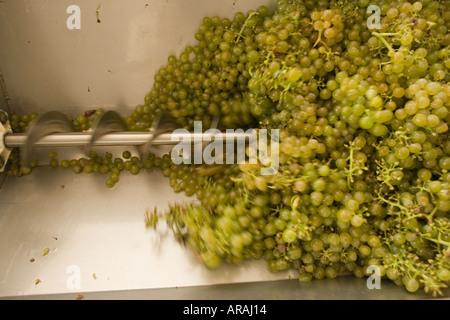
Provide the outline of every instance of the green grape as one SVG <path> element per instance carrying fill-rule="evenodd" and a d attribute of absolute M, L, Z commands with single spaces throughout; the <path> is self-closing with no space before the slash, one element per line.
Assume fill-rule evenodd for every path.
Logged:
<path fill-rule="evenodd" d="M 295 230 L 289 229 L 285 229 L 283 232 L 283 240 L 288 243 L 290 243 L 296 240 L 297 238 L 297 232 Z"/>
<path fill-rule="evenodd" d="M 406 276 L 402 279 L 402 281 L 407 291 L 408 290 L 410 292 L 415 292 L 419 289 L 420 285 L 418 281 L 414 278 Z"/>
<path fill-rule="evenodd" d="M 129 169 L 129 171 L 133 174 L 138 174 L 140 171 L 140 166 L 137 164 L 132 164 Z"/>
<path fill-rule="evenodd" d="M 49 163 L 50 166 L 56 168 L 54 167 L 58 167 L 59 165 L 59 164 L 58 160 L 54 159 L 51 159 Z"/>
<path fill-rule="evenodd" d="M 131 157 L 132 156 L 130 151 L 123 151 L 122 156 L 124 159 L 130 159 Z"/>
<path fill-rule="evenodd" d="M 59 154 L 55 151 L 53 150 L 49 150 L 51 151 L 48 151 L 48 156 L 51 158 L 56 158 L 58 155 Z"/>
<path fill-rule="evenodd" d="M 437 276 L 443 281 L 450 281 L 450 270 L 446 268 L 441 268 L 437 270 Z"/>

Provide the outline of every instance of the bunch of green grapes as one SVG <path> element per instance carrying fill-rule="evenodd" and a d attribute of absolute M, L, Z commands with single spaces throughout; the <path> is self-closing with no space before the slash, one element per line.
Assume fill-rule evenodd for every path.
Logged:
<path fill-rule="evenodd" d="M 204 17 L 195 35 L 196 43 L 188 46 L 178 56 L 170 55 L 167 62 L 154 76 L 154 84 L 141 105 L 137 106 L 125 120 L 128 130 L 147 130 L 160 112 L 169 112 L 181 128 L 192 129 L 195 121 L 202 121 L 204 129 L 213 125 L 215 116 L 220 115 L 220 128 L 263 128 L 279 130 L 279 170 L 274 175 L 260 175 L 264 163 L 227 165 L 174 165 L 169 154 L 143 160 L 125 153 L 115 159 L 111 153 L 103 157 L 93 154 L 87 158 L 57 161 L 55 154 L 49 154 L 52 165 L 71 168 L 76 172 L 96 172 L 108 174 L 107 186 L 112 187 L 124 169 L 137 174 L 143 168 L 159 167 L 174 190 L 196 198 L 198 203 L 176 203 L 165 212 L 157 209 L 147 212 L 147 226 L 156 228 L 158 221 L 165 221 L 182 241 L 209 267 L 215 268 L 224 263 L 238 263 L 246 259 L 265 259 L 271 272 L 291 269 L 296 270 L 300 281 L 335 277 L 349 272 L 358 277 L 369 276 L 373 266 L 378 266 L 382 276 L 413 292 L 420 289 L 438 295 L 450 282 L 450 146 L 448 129 L 450 101 L 450 2 L 434 0 L 412 1 L 404 0 L 278 0 L 273 13 L 265 5 L 246 13 L 238 12 L 232 18 Z M 369 5 L 378 6 L 380 15 L 379 23 L 369 30 L 367 22 L 373 13 L 366 12 Z M 78 130 L 86 130 L 92 125 L 90 115 L 73 118 Z"/>
<path fill-rule="evenodd" d="M 240 30 L 234 38 L 235 43 L 254 43 L 256 65 L 247 65 L 247 88 L 241 93 L 253 116 L 257 118 L 261 127 L 280 129 L 280 167 L 277 175 L 260 176 L 261 164 L 245 164 L 207 178 L 202 186 L 200 205 L 175 205 L 167 212 L 150 212 L 148 218 L 149 226 L 163 216 L 208 266 L 217 267 L 221 261 L 238 262 L 246 258 L 263 257 L 272 272 L 292 268 L 297 269 L 300 281 L 336 277 L 340 274 L 350 272 L 359 277 L 368 276 L 368 266 L 378 265 L 383 276 L 413 292 L 421 288 L 434 294 L 440 293 L 450 280 L 449 235 L 448 133 L 448 111 L 450 95 L 448 80 L 449 15 L 446 5 L 433 1 L 411 2 L 401 1 L 376 1 L 381 10 L 381 30 L 369 30 L 366 25 L 368 1 L 277 1 L 277 11 L 260 19 L 259 11 L 249 11 L 244 20 L 240 14 L 231 22 Z"/>

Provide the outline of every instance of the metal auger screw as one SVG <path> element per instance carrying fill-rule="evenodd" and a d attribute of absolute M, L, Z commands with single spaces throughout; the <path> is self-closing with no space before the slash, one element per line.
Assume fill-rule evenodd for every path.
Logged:
<path fill-rule="evenodd" d="M 8 115 L 5 111 L 1 110 L 0 111 L 0 121 L 3 125 L 7 124 L 8 120 Z"/>

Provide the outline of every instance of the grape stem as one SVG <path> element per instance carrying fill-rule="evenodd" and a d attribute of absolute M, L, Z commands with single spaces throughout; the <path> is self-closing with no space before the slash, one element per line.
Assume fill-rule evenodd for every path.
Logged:
<path fill-rule="evenodd" d="M 402 205 L 398 199 L 394 202 L 392 196 L 388 199 L 386 199 L 382 196 L 380 192 L 376 192 L 378 197 L 376 198 L 379 200 L 389 205 L 398 209 L 399 209 L 399 212 L 397 212 L 397 215 L 401 218 L 403 222 L 416 218 L 420 218 L 424 216 L 423 213 L 413 214 L 411 214 L 415 212 L 412 209 Z M 392 215 L 395 212 L 391 212 Z M 402 212 L 404 215 L 406 216 L 402 216 Z"/>
<path fill-rule="evenodd" d="M 323 32 L 323 29 L 319 29 L 321 30 L 318 30 L 318 38 L 314 44 L 312 48 L 315 48 L 318 43 L 322 41 L 321 37 Z"/>
<path fill-rule="evenodd" d="M 401 34 L 397 33 L 380 33 L 374 32 L 372 33 L 376 33 L 381 36 L 397 36 Z"/>
<path fill-rule="evenodd" d="M 245 29 L 248 23 L 249 19 L 255 15 L 260 14 L 257 12 L 251 12 L 248 16 L 239 33 L 237 37 L 236 42 L 237 42 L 241 39 L 243 32 Z"/>
<path fill-rule="evenodd" d="M 429 236 L 426 234 L 421 234 L 422 238 L 438 244 L 438 248 L 439 252 L 441 250 L 440 246 L 442 245 L 447 247 L 447 249 L 450 248 L 450 242 L 442 239 L 442 235 L 444 234 L 444 235 L 448 234 L 449 230 L 450 229 L 448 224 L 444 222 L 445 223 L 441 223 L 437 220 L 435 226 L 437 233 L 438 231 L 437 237 L 438 238 Z"/>
<path fill-rule="evenodd" d="M 347 159 L 349 163 L 349 167 L 350 168 L 346 169 L 347 173 L 347 185 L 350 191 L 351 189 L 352 191 L 352 186 L 351 186 L 354 181 L 353 176 L 355 174 L 361 174 L 362 171 L 368 169 L 363 164 L 358 161 L 357 162 L 354 158 L 354 151 L 356 148 L 353 142 L 352 141 L 348 147 L 347 147 L 349 151 L 349 155 Z"/>
<path fill-rule="evenodd" d="M 428 223 L 432 223 L 433 219 L 434 216 L 437 211 L 437 207 L 436 206 L 428 216 L 427 214 L 427 219 Z"/>
<path fill-rule="evenodd" d="M 382 161 L 378 161 L 378 160 L 375 161 L 378 167 L 376 179 L 382 183 L 383 185 L 383 183 L 388 186 L 390 190 L 394 190 L 394 186 L 391 184 L 391 180 L 392 181 L 398 180 L 390 174 L 393 174 L 391 173 L 398 170 L 402 170 L 402 168 L 398 166 L 398 163 L 392 164 L 390 166 L 386 166 L 384 159 Z"/>
<path fill-rule="evenodd" d="M 386 33 L 384 34 L 376 32 L 372 32 L 372 35 L 379 39 L 386 47 L 389 51 L 394 52 L 396 51 L 392 48 L 392 47 L 386 40 L 383 36 L 384 35 L 397 35 L 396 33 L 392 34 Z"/>
<path fill-rule="evenodd" d="M 439 238 L 437 239 L 429 237 L 423 236 L 422 237 L 427 240 L 435 243 L 439 245 L 443 245 L 449 247 L 450 247 L 450 242 L 442 240 L 440 237 L 440 233 L 439 235 Z"/>
<path fill-rule="evenodd" d="M 389 255 L 389 258 L 385 258 L 384 261 L 386 266 L 394 269 L 400 271 L 403 275 L 415 278 L 419 281 L 423 283 L 427 290 L 431 290 L 433 293 L 433 297 L 440 293 L 442 296 L 441 288 L 445 288 L 447 286 L 436 278 L 430 277 L 426 271 L 426 266 L 418 261 L 418 256 L 409 254 L 407 251 L 403 251 L 402 253 Z"/>

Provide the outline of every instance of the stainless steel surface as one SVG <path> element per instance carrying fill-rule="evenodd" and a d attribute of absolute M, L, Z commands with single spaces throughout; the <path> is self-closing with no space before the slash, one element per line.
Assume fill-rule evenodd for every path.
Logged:
<path fill-rule="evenodd" d="M 209 270 L 185 247 L 175 241 L 171 233 L 163 227 L 157 232 L 145 229 L 145 209 L 158 207 L 162 211 L 172 202 L 193 201 L 180 194 L 173 193 L 166 178 L 158 171 L 144 172 L 136 176 L 129 174 L 121 174 L 119 183 L 112 189 L 105 188 L 105 175 L 74 174 L 61 168 L 41 167 L 30 175 L 18 178 L 9 177 L 0 193 L 0 299 L 75 299 L 80 293 L 87 299 L 432 299 L 422 292 L 412 294 L 388 281 L 382 282 L 380 289 L 368 289 L 365 279 L 343 276 L 333 280 L 322 280 L 300 285 L 294 278 L 296 272 L 270 273 L 265 261 L 248 261 L 240 265 L 226 265 L 216 270 Z M 450 290 L 445 290 L 443 299 L 450 298 Z M 78 275 L 79 283 L 72 281 Z"/>
<path fill-rule="evenodd" d="M 138 175 L 121 174 L 119 182 L 111 189 L 105 187 L 106 176 L 98 174 L 75 174 L 71 171 L 60 168 L 40 167 L 28 176 L 8 178 L 0 192 L 0 297 L 57 294 L 71 294 L 77 292 L 87 292 L 168 288 L 288 279 L 289 273 L 273 274 L 267 271 L 266 263 L 262 261 L 249 261 L 238 266 L 227 265 L 217 270 L 209 270 L 185 247 L 176 242 L 171 233 L 162 226 L 160 233 L 147 230 L 145 226 L 146 209 L 158 208 L 163 211 L 172 202 L 193 201 L 182 194 L 176 194 L 171 190 L 168 180 L 158 170 L 142 172 Z M 78 288 L 70 282 L 77 274 L 80 280 Z M 50 251 L 43 257 L 45 248 Z"/>
<path fill-rule="evenodd" d="M 72 173 L 59 168 L 42 167 L 35 170 L 31 175 L 19 178 L 0 175 L 0 297 L 7 299 L 63 298 L 74 299 L 81 292 L 86 299 L 295 299 L 426 299 L 430 297 L 421 293 L 412 295 L 390 283 L 383 283 L 380 290 L 369 290 L 364 279 L 349 277 L 318 281 L 304 285 L 288 280 L 290 273 L 269 274 L 264 261 L 249 261 L 237 266 L 228 266 L 212 271 L 207 269 L 163 229 L 163 237 L 144 228 L 145 209 L 157 207 L 163 210 L 174 201 L 192 201 L 179 194 L 173 193 L 167 180 L 157 171 L 136 175 L 121 175 L 119 183 L 112 189 L 105 188 L 105 176 Z M 81 30 L 69 30 L 66 26 L 68 1 L 6 0 L 0 3 L 0 71 L 2 86 L 8 92 L 0 92 L 2 103 L 0 108 L 20 114 L 56 110 L 69 114 L 78 114 L 87 109 L 119 110 L 125 114 L 141 103 L 153 84 L 153 76 L 167 61 L 168 55 L 180 53 L 187 45 L 195 42 L 194 36 L 204 16 L 232 17 L 237 11 L 246 11 L 264 4 L 272 8 L 276 5 L 274 0 L 108 0 L 101 3 L 88 0 L 76 0 L 81 10 Z M 101 145 L 147 141 L 149 133 L 111 133 L 99 138 L 95 143 Z M 67 145 L 66 134 L 53 134 L 36 141 L 36 146 Z M 92 135 L 69 134 L 75 146 L 88 144 Z M 4 139 L 18 146 L 25 144 L 27 136 L 9 135 Z M 172 136 L 162 135 L 152 144 L 165 144 Z"/>
<path fill-rule="evenodd" d="M 87 110 L 102 108 L 128 114 L 137 104 L 142 104 L 145 96 L 151 89 L 154 74 L 166 63 L 168 55 L 181 53 L 188 44 L 195 44 L 195 35 L 203 17 L 217 15 L 230 18 L 237 12 L 256 8 L 264 4 L 274 9 L 276 1 L 272 0 L 114 0 L 103 1 L 79 0 L 73 2 L 63 1 L 29 0 L 3 0 L 0 5 L 0 42 L 2 46 L 0 53 L 0 73 L 3 75 L 13 113 L 34 112 L 40 113 L 51 110 L 57 110 L 70 114 L 78 114 Z M 66 23 L 71 15 L 66 12 L 69 5 L 79 5 L 82 28 L 73 30 L 67 28 Z M 97 22 L 96 12 L 100 16 L 100 23 Z"/>
<path fill-rule="evenodd" d="M 41 300 L 45 299 L 72 300 L 78 299 L 89 300 L 215 300 L 235 300 L 243 303 L 247 300 L 424 300 L 437 299 L 448 300 L 449 290 L 445 290 L 446 296 L 434 298 L 424 293 L 411 294 L 389 281 L 383 281 L 379 289 L 367 289 L 366 280 L 348 276 L 342 276 L 335 279 L 326 279 L 313 281 L 309 283 L 300 283 L 295 279 L 239 283 L 198 286 L 152 289 L 126 290 L 87 292 L 82 292 L 59 294 L 4 297 L 3 299 L 15 300 L 20 299 Z"/>
<path fill-rule="evenodd" d="M 0 192 L 6 180 L 7 176 L 6 172 L 0 172 Z"/>

